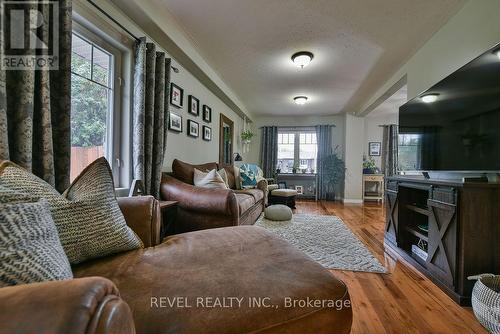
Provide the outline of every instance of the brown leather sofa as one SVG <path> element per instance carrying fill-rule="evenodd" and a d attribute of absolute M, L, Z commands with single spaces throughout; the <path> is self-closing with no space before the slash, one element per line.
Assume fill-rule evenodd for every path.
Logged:
<path fill-rule="evenodd" d="M 224 167 L 227 175 L 230 189 L 210 189 L 193 186 L 194 169 L 204 170 L 220 169 L 216 162 L 199 165 L 189 164 L 176 159 L 172 164 L 172 173 L 163 175 L 160 193 L 163 200 L 174 200 L 179 202 L 176 220 L 173 233 L 180 233 L 211 228 L 254 224 L 264 209 L 267 199 L 267 180 L 260 180 L 256 189 L 236 190 L 236 182 L 233 167 Z"/>
<path fill-rule="evenodd" d="M 148 248 L 126 252 L 77 265 L 73 268 L 74 280 L 14 286 L 0 289 L 0 333 L 121 333 L 250 333 L 350 333 L 352 314 L 347 287 L 329 272 L 287 243 L 257 227 L 245 226 L 206 230 L 171 236 L 158 245 L 160 221 L 157 201 L 151 197 L 119 198 L 119 203 L 128 224 L 140 237 Z M 241 304 L 229 305 L 226 299 L 225 307 L 213 307 L 215 298 L 243 297 Z M 309 299 L 323 305 L 304 304 Z M 262 307 L 255 307 L 259 301 Z"/>

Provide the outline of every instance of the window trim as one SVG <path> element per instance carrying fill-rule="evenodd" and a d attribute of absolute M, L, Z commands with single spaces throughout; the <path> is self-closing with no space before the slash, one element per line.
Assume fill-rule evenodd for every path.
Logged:
<path fill-rule="evenodd" d="M 106 125 L 106 135 L 108 139 L 106 143 L 106 152 L 109 152 L 106 157 L 110 165 L 112 171 L 114 184 L 117 188 L 121 186 L 120 182 L 122 146 L 120 142 L 121 135 L 120 130 L 122 111 L 122 88 L 121 81 L 123 71 L 122 62 L 122 52 L 111 43 L 102 38 L 97 34 L 92 31 L 92 29 L 73 20 L 72 33 L 92 44 L 103 51 L 112 55 L 112 61 L 111 65 L 113 78 L 110 82 L 110 88 L 92 80 L 91 81 L 97 84 L 112 90 L 113 96 L 110 102 L 112 112 L 108 113 Z M 87 78 L 85 80 L 91 80 Z"/>
<path fill-rule="evenodd" d="M 294 129 L 288 128 L 278 128 L 278 135 L 281 134 L 294 134 L 294 160 L 293 165 L 300 164 L 301 159 L 300 158 L 300 134 L 307 133 L 312 133 L 316 134 L 316 133 L 315 129 L 307 128 L 298 129 L 298 128 Z M 315 170 L 317 170 L 317 149 L 316 152 L 316 165 Z M 280 161 L 279 157 L 277 158 L 278 162 Z M 279 142 L 278 145 L 280 145 Z M 317 142 L 316 145 L 318 145 Z"/>

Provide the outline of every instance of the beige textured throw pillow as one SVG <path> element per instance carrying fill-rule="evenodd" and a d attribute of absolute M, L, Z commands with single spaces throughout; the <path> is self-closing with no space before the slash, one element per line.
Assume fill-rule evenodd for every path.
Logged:
<path fill-rule="evenodd" d="M 231 188 L 229 186 L 228 176 L 225 169 L 221 168 L 223 169 L 219 169 L 217 172 L 222 178 L 223 179 L 225 184 L 227 188 Z"/>
<path fill-rule="evenodd" d="M 194 177 L 193 181 L 195 186 L 206 188 L 223 189 L 229 189 L 223 179 L 217 171 L 218 170 L 214 169 L 206 173 L 201 171 L 197 169 L 194 169 Z"/>
<path fill-rule="evenodd" d="M 73 278 L 70 264 L 61 244 L 56 227 L 50 213 L 49 206 L 46 200 L 39 200 L 23 194 L 20 195 L 10 190 L 0 186 L 0 287 L 13 285 L 33 283 L 54 280 L 61 280 Z"/>
<path fill-rule="evenodd" d="M 47 200 L 51 214 L 58 231 L 60 241 L 71 264 L 76 264 L 87 260 L 125 251 L 143 247 L 141 240 L 127 225 L 115 197 L 113 180 L 110 168 L 105 158 L 100 158 L 88 166 L 75 180 L 62 196 L 54 188 L 39 178 L 11 162 L 5 161 L 0 164 L 0 186 Z"/>

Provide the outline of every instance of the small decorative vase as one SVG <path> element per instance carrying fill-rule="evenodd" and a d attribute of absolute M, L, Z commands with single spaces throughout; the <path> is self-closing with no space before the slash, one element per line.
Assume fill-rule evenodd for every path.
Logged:
<path fill-rule="evenodd" d="M 369 168 L 363 168 L 363 174 L 374 174 L 374 173 L 373 169 Z"/>

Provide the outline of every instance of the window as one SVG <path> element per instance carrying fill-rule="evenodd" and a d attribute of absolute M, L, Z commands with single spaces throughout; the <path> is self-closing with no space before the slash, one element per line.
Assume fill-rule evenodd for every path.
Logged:
<path fill-rule="evenodd" d="M 316 133 L 300 133 L 299 152 L 299 158 L 300 160 L 299 167 L 302 171 L 304 169 L 309 170 L 316 170 L 317 146 Z"/>
<path fill-rule="evenodd" d="M 71 171 L 70 175 L 71 181 L 86 167 L 97 158 L 105 156 L 112 166 L 115 148 L 113 144 L 113 123 L 115 119 L 115 110 L 118 106 L 117 100 L 119 96 L 114 89 L 116 56 L 112 47 L 107 45 L 98 39 L 89 34 L 84 35 L 74 31 L 72 37 L 71 82 Z"/>
<path fill-rule="evenodd" d="M 317 144 L 316 133 L 313 131 L 302 131 L 283 131 L 278 133 L 278 167 L 282 173 L 291 173 L 295 164 L 301 170 L 305 170 L 309 172 L 316 170 Z"/>
<path fill-rule="evenodd" d="M 284 173 L 291 172 L 294 164 L 295 154 L 295 133 L 278 133 L 278 166 Z"/>
<path fill-rule="evenodd" d="M 399 140 L 398 149 L 398 169 L 402 171 L 414 171 L 420 169 L 421 154 L 421 150 L 422 134 L 400 134 L 398 140 Z"/>

